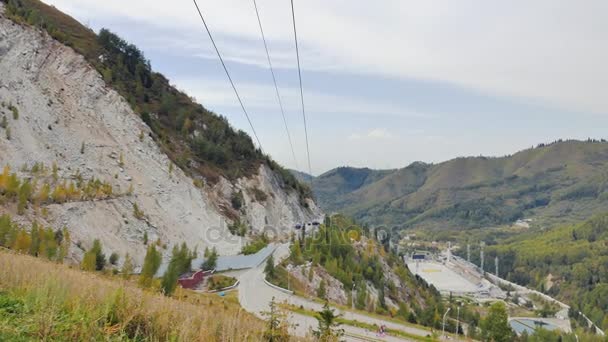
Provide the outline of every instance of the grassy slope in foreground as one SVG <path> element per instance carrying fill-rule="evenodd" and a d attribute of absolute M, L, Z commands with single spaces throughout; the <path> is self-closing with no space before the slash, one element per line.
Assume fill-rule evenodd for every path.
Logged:
<path fill-rule="evenodd" d="M 200 295 L 189 292 L 181 295 L 181 299 L 174 299 L 140 289 L 129 281 L 75 270 L 65 265 L 49 262 L 29 256 L 20 255 L 0 249 L 0 341 L 52 340 L 61 341 L 90 341 L 94 340 L 121 341 L 137 340 L 142 341 L 216 341 L 220 340 L 239 341 L 261 341 L 264 323 L 241 309 L 236 302 L 216 296 Z"/>

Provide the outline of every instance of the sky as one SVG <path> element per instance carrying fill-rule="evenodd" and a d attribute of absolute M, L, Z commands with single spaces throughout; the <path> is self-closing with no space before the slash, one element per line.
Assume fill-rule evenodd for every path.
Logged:
<path fill-rule="evenodd" d="M 415 161 L 438 162 L 461 156 L 502 156 L 544 142 L 566 139 L 606 138 L 608 123 L 608 43 L 608 2 L 603 0 L 572 1 L 552 0 L 523 1 L 463 0 L 392 0 L 374 1 L 352 0 L 294 0 L 299 43 L 312 173 L 319 174 L 338 166 L 370 167 L 383 169 L 403 167 Z M 259 10 L 296 154 L 293 158 L 268 66 L 252 0 L 197 0 L 250 116 L 264 151 L 285 166 L 308 172 L 305 142 L 290 5 L 289 0 L 256 0 Z M 226 77 L 192 1 L 125 0 L 45 0 L 95 30 L 105 27 L 138 46 L 151 61 L 152 66 L 210 110 L 225 116 L 234 127 L 252 133 Z"/>

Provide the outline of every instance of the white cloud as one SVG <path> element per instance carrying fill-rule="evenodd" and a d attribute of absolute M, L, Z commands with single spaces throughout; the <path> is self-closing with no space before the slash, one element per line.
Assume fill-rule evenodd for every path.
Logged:
<path fill-rule="evenodd" d="M 583 2 L 542 0 L 532 2 L 519 0 L 501 2 L 477 0 L 449 1 L 434 0 L 424 1 L 387 0 L 380 3 L 343 0 L 309 0 L 296 2 L 296 12 L 303 55 L 303 68 L 332 69 L 394 77 L 413 77 L 444 81 L 499 95 L 516 96 L 563 108 L 600 113 L 607 113 L 608 101 L 603 89 L 608 82 L 608 69 L 604 65 L 608 58 L 608 21 L 604 20 L 608 9 L 608 1 L 592 0 Z M 167 39 L 184 39 L 196 49 L 209 44 L 191 2 L 168 3 L 156 0 L 108 0 L 101 2 L 93 0 L 45 0 L 86 20 L 105 15 L 117 15 L 158 25 L 172 34 Z M 209 25 L 219 39 L 218 44 L 229 60 L 264 65 L 263 53 L 251 0 L 209 0 L 200 3 Z M 258 2 L 271 50 L 280 67 L 294 67 L 291 22 L 288 1 L 266 0 Z M 202 53 L 209 48 L 200 48 Z"/>
<path fill-rule="evenodd" d="M 434 118 L 435 114 L 413 111 L 389 103 L 372 101 L 368 99 L 334 95 L 312 91 L 305 91 L 306 109 L 310 113 L 347 114 L 351 115 L 366 114 L 386 115 L 398 117 L 419 118 Z M 225 80 L 197 79 L 176 79 L 175 83 L 187 89 L 189 94 L 195 97 L 199 103 L 203 103 L 210 108 L 238 106 L 233 90 Z M 274 88 L 270 83 L 247 83 L 241 82 L 236 84 L 238 90 L 247 108 L 258 110 L 278 110 L 278 105 Z M 292 113 L 299 113 L 301 109 L 299 88 L 287 87 L 280 87 L 280 93 L 282 102 L 286 111 Z"/>
<path fill-rule="evenodd" d="M 393 138 L 393 135 L 385 129 L 381 128 L 375 128 L 377 129 L 373 129 L 367 133 L 367 137 L 374 139 L 389 139 Z"/>
<path fill-rule="evenodd" d="M 365 141 L 374 140 L 389 140 L 394 138 L 394 135 L 384 128 L 375 128 L 370 130 L 365 133 L 353 133 L 348 136 L 348 139 L 356 141 L 359 140 L 367 140 Z"/>

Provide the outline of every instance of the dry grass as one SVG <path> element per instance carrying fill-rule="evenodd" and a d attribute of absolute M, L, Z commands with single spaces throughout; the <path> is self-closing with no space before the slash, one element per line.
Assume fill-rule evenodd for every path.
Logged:
<path fill-rule="evenodd" d="M 58 340 L 164 341 L 261 341 L 264 322 L 247 313 L 233 300 L 212 296 L 181 292 L 178 299 L 168 298 L 158 294 L 142 290 L 129 281 L 93 273 L 87 273 L 62 265 L 23 255 L 18 255 L 8 251 L 0 250 L 0 340 Z"/>

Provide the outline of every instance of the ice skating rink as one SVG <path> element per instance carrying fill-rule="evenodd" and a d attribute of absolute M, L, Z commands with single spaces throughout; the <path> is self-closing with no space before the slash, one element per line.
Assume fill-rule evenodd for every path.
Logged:
<path fill-rule="evenodd" d="M 470 293 L 474 293 L 483 289 L 481 288 L 467 279 L 440 263 L 430 261 L 418 262 L 420 263 L 412 262 L 408 263 L 408 266 L 412 273 L 416 274 L 426 281 L 427 283 L 432 284 L 435 288 L 441 292 Z"/>

